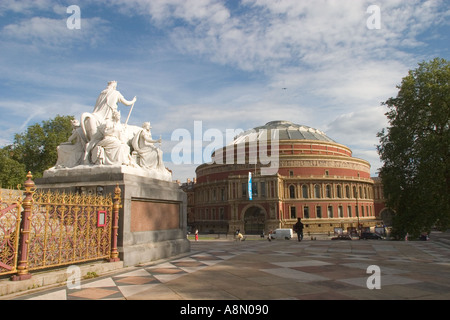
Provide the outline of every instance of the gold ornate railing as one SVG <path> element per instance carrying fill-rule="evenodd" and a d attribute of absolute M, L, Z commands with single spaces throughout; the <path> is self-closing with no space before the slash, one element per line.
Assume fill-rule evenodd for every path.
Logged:
<path fill-rule="evenodd" d="M 109 258 L 111 247 L 111 240 L 113 202 L 110 197 L 59 193 L 49 192 L 44 193 L 38 192 L 33 195 L 33 204 L 30 224 L 29 243 L 28 266 L 29 270 L 44 268 L 50 266 L 57 266 L 96 259 Z"/>
<path fill-rule="evenodd" d="M 19 235 L 19 231 L 21 219 L 21 213 L 22 209 L 21 204 L 21 196 L 13 190 L 5 190 L 4 192 L 0 192 L 0 274 L 8 274 L 16 272 L 17 258 Z"/>
<path fill-rule="evenodd" d="M 25 198 L 7 202 L 0 200 L 0 275 L 10 273 L 18 273 L 12 276 L 12 280 L 23 280 L 31 277 L 30 271 L 39 269 L 78 263 L 94 260 L 105 259 L 112 261 L 118 261 L 117 241 L 118 213 L 120 206 L 120 188 L 116 186 L 114 198 L 92 195 L 72 194 L 36 191 L 32 179 L 31 173 L 29 173 L 25 185 Z"/>

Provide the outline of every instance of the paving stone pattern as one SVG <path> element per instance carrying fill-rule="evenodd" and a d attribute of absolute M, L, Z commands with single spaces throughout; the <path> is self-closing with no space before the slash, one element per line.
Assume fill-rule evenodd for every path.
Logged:
<path fill-rule="evenodd" d="M 65 286 L 40 290 L 31 294 L 16 295 L 10 299 L 67 300 L 125 300 L 261 300 L 284 299 L 333 300 L 439 299 L 450 300 L 450 244 L 443 242 L 432 241 L 422 242 L 418 241 L 402 242 L 370 240 L 336 241 L 327 240 L 315 241 L 278 240 L 269 242 L 264 240 L 243 242 L 211 240 L 192 242 L 191 252 L 186 256 L 121 270 L 109 275 L 82 281 L 80 289 L 69 289 Z M 367 268 L 373 264 L 380 268 L 381 289 L 368 289 L 367 282 L 372 273 L 368 273 Z"/>

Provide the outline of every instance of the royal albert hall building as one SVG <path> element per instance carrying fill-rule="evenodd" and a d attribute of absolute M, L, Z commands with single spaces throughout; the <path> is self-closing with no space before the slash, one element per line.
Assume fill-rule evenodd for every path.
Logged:
<path fill-rule="evenodd" d="M 360 228 L 365 229 L 383 224 L 375 212 L 374 201 L 374 181 L 370 176 L 370 165 L 367 161 L 353 157 L 352 152 L 347 146 L 337 143 L 320 130 L 286 121 L 272 121 L 263 126 L 248 130 L 237 136 L 231 144 L 215 152 L 212 164 L 203 164 L 197 167 L 195 183 L 193 185 L 192 204 L 188 216 L 188 225 L 202 232 L 232 233 L 238 230 L 246 234 L 262 234 L 278 228 L 291 228 L 300 217 L 305 227 L 304 232 L 306 236 L 310 233 L 356 232 L 359 223 Z M 267 137 L 264 153 L 268 157 L 255 159 L 255 154 L 260 154 L 262 143 L 256 143 L 262 137 Z M 275 132 L 278 132 L 277 149 L 269 137 L 275 137 Z M 275 166 L 279 169 L 268 173 L 263 169 Z M 251 175 L 251 200 L 249 194 L 249 171 Z"/>

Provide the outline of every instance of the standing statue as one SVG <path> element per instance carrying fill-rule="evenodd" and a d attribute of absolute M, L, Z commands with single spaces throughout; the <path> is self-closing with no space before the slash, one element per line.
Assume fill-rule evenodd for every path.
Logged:
<path fill-rule="evenodd" d="M 132 106 L 136 101 L 136 96 L 130 101 L 126 100 L 123 96 L 117 89 L 117 81 L 109 81 L 107 88 L 102 91 L 97 99 L 93 113 L 83 113 L 81 116 L 81 125 L 84 136 L 84 140 L 86 144 L 85 153 L 83 161 L 84 164 L 88 164 L 92 161 L 89 159 L 89 155 L 94 146 L 102 139 L 102 134 L 97 129 L 108 120 L 112 120 L 114 112 L 118 111 L 118 103 L 120 102 L 128 106 Z"/>
<path fill-rule="evenodd" d="M 132 101 L 127 101 L 119 91 L 117 91 L 117 81 L 109 81 L 107 88 L 102 91 L 97 99 L 94 109 L 93 114 L 99 122 L 103 123 L 107 120 L 112 120 L 113 112 L 118 111 L 118 104 L 119 102 L 127 106 L 131 106 L 137 101 L 135 96 Z"/>

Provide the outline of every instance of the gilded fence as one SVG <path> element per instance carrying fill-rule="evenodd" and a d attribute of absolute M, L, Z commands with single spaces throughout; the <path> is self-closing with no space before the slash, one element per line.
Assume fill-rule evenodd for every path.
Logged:
<path fill-rule="evenodd" d="M 0 263 L 0 274 L 13 273 L 18 273 L 12 276 L 12 280 L 23 280 L 31 277 L 29 271 L 95 260 L 106 259 L 113 261 L 118 261 L 117 241 L 118 215 L 120 204 L 120 188 L 116 187 L 114 197 L 92 195 L 59 193 L 50 191 L 36 191 L 29 172 L 28 179 L 25 183 L 25 198 L 12 204 L 2 202 L 2 209 L 0 217 Z"/>
<path fill-rule="evenodd" d="M 0 274 L 10 274 L 16 272 L 17 257 L 20 225 L 22 208 L 21 203 L 21 194 L 13 190 L 0 190 Z"/>
<path fill-rule="evenodd" d="M 111 249 L 111 238 L 113 202 L 111 198 L 102 196 L 56 193 L 48 191 L 44 193 L 38 192 L 33 195 L 33 204 L 30 224 L 29 243 L 28 266 L 29 270 L 39 269 L 51 266 L 57 266 L 98 259 L 109 258 Z"/>

